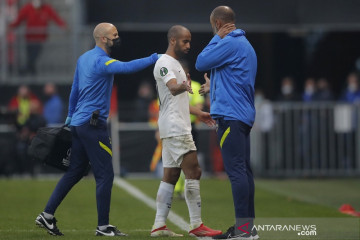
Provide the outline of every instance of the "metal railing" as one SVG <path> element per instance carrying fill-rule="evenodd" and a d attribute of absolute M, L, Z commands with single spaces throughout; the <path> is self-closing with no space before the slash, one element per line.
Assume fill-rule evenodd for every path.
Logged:
<path fill-rule="evenodd" d="M 354 105 L 335 103 L 307 104 L 299 103 L 273 103 L 267 102 L 257 106 L 257 117 L 251 133 L 251 162 L 255 176 L 270 177 L 337 177 L 360 176 L 360 105 Z M 150 173 L 149 167 L 156 145 L 155 134 L 156 128 L 147 123 L 119 122 L 117 116 L 113 116 L 110 122 L 113 156 L 113 162 L 115 174 L 126 173 Z M 217 174 L 221 169 L 221 156 L 215 131 L 203 125 L 196 126 L 198 134 L 196 142 L 200 164 L 204 173 L 208 175 Z M 11 141 L 16 141 L 14 128 L 7 124 L 0 124 L 0 140 L 4 143 L 0 147 L 0 155 L 3 156 L 0 163 L 6 161 L 11 162 L 14 158 L 7 147 Z"/>
<path fill-rule="evenodd" d="M 314 103 L 310 104 L 302 103 L 267 103 L 258 107 L 257 112 L 258 116 L 252 131 L 252 161 L 254 165 L 254 170 L 259 174 L 263 176 L 296 177 L 319 176 L 349 176 L 360 175 L 360 128 L 359 124 L 360 116 L 360 105 L 354 105 L 338 103 Z M 263 114 L 264 108 L 267 113 Z"/>
<path fill-rule="evenodd" d="M 354 105 L 334 103 L 308 104 L 300 103 L 267 103 L 257 107 L 257 117 L 251 135 L 251 160 L 256 176 L 273 177 L 311 177 L 360 176 L 360 127 L 359 123 L 360 117 L 360 105 Z M 120 174 L 120 168 L 125 166 L 129 172 L 146 172 L 148 168 L 156 142 L 154 138 L 155 129 L 146 123 L 120 123 L 113 117 L 111 123 L 114 169 L 116 174 Z M 199 150 L 203 157 L 203 171 L 209 174 L 213 174 L 213 151 L 216 146 L 209 141 L 215 130 L 204 127 L 199 127 Z"/>

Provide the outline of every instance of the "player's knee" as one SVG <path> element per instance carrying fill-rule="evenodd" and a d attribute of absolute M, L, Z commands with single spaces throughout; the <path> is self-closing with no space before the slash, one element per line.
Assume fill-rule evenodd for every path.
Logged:
<path fill-rule="evenodd" d="M 202 172 L 201 168 L 198 166 L 196 169 L 195 174 L 195 178 L 193 178 L 199 180 L 201 178 Z"/>
<path fill-rule="evenodd" d="M 181 172 L 176 170 L 176 172 L 174 169 L 167 171 L 164 172 L 163 181 L 170 184 L 175 185 L 179 178 Z"/>
<path fill-rule="evenodd" d="M 178 172 L 172 172 L 170 178 L 172 184 L 175 185 L 178 180 L 180 176 L 180 173 Z"/>
<path fill-rule="evenodd" d="M 202 171 L 200 167 L 201 166 L 198 166 L 194 167 L 190 169 L 184 170 L 184 172 L 186 179 L 194 179 L 199 180 L 201 177 Z"/>

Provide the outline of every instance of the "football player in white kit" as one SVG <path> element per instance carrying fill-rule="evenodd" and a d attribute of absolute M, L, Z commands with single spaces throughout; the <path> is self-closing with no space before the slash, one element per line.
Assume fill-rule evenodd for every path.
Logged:
<path fill-rule="evenodd" d="M 190 222 L 189 234 L 193 236 L 202 237 L 210 237 L 216 235 L 221 234 L 221 231 L 208 228 L 203 223 L 201 217 L 200 176 L 201 176 L 201 169 L 198 162 L 196 148 L 191 133 L 190 113 L 195 115 L 209 126 L 213 126 L 214 122 L 208 113 L 189 105 L 189 101 L 188 92 L 192 93 L 190 81 L 190 76 L 184 72 L 179 60 L 185 56 L 190 50 L 191 34 L 187 28 L 179 25 L 175 25 L 169 29 L 167 37 L 168 39 L 168 48 L 165 54 L 162 55 L 155 65 L 153 73 L 156 81 L 160 103 L 160 108 L 158 124 L 163 146 L 162 151 L 162 156 L 164 171 L 164 175 L 159 187 L 156 200 L 157 210 L 154 224 L 150 235 L 154 237 L 169 236 L 174 237 L 183 235 L 175 233 L 166 227 L 166 220 L 171 207 L 174 189 L 174 187 L 180 175 L 182 169 L 185 175 L 185 199 L 189 210 Z"/>

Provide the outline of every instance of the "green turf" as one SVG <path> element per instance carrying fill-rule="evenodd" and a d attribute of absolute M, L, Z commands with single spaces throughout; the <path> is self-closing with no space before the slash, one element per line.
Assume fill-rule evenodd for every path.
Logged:
<path fill-rule="evenodd" d="M 333 229 L 325 239 L 336 239 L 340 236 L 345 236 L 349 237 L 340 239 L 359 239 L 359 220 L 353 217 L 339 213 L 337 207 L 329 206 L 328 202 L 345 202 L 351 198 L 354 201 L 360 198 L 360 191 L 353 192 L 351 186 L 356 186 L 359 181 L 356 179 L 347 180 L 281 180 L 256 180 L 256 194 L 255 198 L 257 222 L 263 224 L 306 224 L 310 217 L 318 225 L 322 227 L 327 225 L 337 227 L 338 224 L 342 227 L 338 229 Z M 227 180 L 207 179 L 202 181 L 201 186 L 203 217 L 204 222 L 210 226 L 218 228 L 224 231 L 234 222 L 234 214 L 230 184 Z M 148 195 L 155 198 L 159 181 L 139 180 L 129 180 L 132 184 L 136 186 Z M 175 212 L 181 215 L 188 221 L 187 208 L 185 202 L 175 198 L 172 208 Z M 332 197 L 332 200 L 326 199 L 315 201 L 305 201 L 304 199 L 314 198 L 323 194 L 328 197 L 333 190 L 334 183 L 338 189 L 338 193 Z M 270 235 L 268 239 L 287 239 L 286 236 L 282 238 Z M 339 217 L 339 222 L 333 219 Z M 289 195 L 285 192 L 289 189 Z M 289 238 L 294 239 L 292 234 Z M 289 181 L 289 186 L 285 183 Z M 326 234 L 321 232 L 322 236 Z"/>
<path fill-rule="evenodd" d="M 301 238 L 294 238 L 293 234 L 288 239 L 359 239 L 358 231 L 359 225 L 359 219 L 338 213 L 337 209 L 340 203 L 351 203 L 356 209 L 360 211 L 360 201 L 359 180 L 355 179 L 340 180 L 256 180 L 256 211 L 258 224 L 265 224 L 269 222 L 281 224 L 289 224 L 293 222 L 304 224 L 309 223 L 309 218 L 320 219 L 320 225 L 338 218 L 340 222 L 340 228 L 329 236 L 319 230 L 322 235 L 317 237 Z M 0 186 L 2 194 L 0 200 L 0 239 L 52 239 L 53 237 L 46 234 L 44 230 L 36 227 L 33 220 L 43 209 L 52 191 L 56 184 L 57 180 L 12 180 L 0 179 Z M 58 209 L 56 216 L 59 221 L 58 225 L 65 235 L 64 239 L 99 239 L 94 236 L 97 219 L 95 196 L 95 184 L 93 178 L 89 177 L 81 181 L 70 193 Z M 149 239 L 149 232 L 156 212 L 139 201 L 114 185 L 113 191 L 110 218 L 111 223 L 130 235 L 127 239 Z M 230 185 L 227 180 L 206 179 L 201 181 L 202 207 L 202 216 L 205 223 L 211 227 L 226 230 L 233 222 L 233 208 Z M 129 182 L 154 199 L 160 181 L 152 179 L 140 180 L 130 179 Z M 188 213 L 185 201 L 174 198 L 172 210 L 188 222 Z M 262 233 L 261 240 L 274 239 L 277 233 L 274 235 Z M 185 233 L 169 222 L 169 227 L 178 232 Z M 281 233 L 280 239 L 285 239 L 286 234 Z M 194 239 L 189 236 L 181 239 Z M 341 225 L 345 221 L 347 226 Z"/>
<path fill-rule="evenodd" d="M 301 201 L 323 205 L 335 208 L 339 208 L 343 204 L 350 204 L 360 212 L 360 179 L 312 179 L 304 180 L 288 179 L 286 180 L 258 180 L 256 185 L 260 188 L 270 190 L 271 192 L 297 199 Z"/>

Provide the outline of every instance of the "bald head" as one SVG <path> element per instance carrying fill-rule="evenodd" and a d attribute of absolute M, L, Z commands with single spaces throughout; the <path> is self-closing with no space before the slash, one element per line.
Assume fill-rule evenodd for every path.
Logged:
<path fill-rule="evenodd" d="M 177 39 L 181 36 L 182 36 L 190 32 L 186 27 L 179 25 L 175 25 L 171 27 L 168 31 L 167 37 L 168 39 L 169 44 L 171 39 L 172 38 Z"/>
<path fill-rule="evenodd" d="M 224 24 L 229 23 L 235 23 L 235 14 L 233 10 L 230 7 L 226 6 L 217 6 L 212 12 L 210 16 L 210 20 L 212 21 L 219 20 L 223 22 Z"/>
<path fill-rule="evenodd" d="M 117 29 L 116 28 L 113 24 L 109 23 L 100 23 L 94 28 L 93 35 L 94 38 L 97 46 L 103 49 L 106 53 L 110 54 L 112 50 L 112 48 L 120 45 L 120 40 Z"/>
<path fill-rule="evenodd" d="M 101 37 L 105 37 L 105 36 L 109 35 L 114 28 L 116 29 L 114 25 L 110 23 L 99 23 L 95 28 L 93 32 L 93 36 L 95 40 L 95 42 L 98 42 Z"/>
<path fill-rule="evenodd" d="M 167 48 L 166 54 L 170 55 L 176 59 L 182 59 L 189 52 L 190 48 L 191 38 L 191 34 L 189 30 L 185 27 L 180 25 L 173 25 L 168 31 L 167 37 L 168 39 L 168 50 Z"/>

